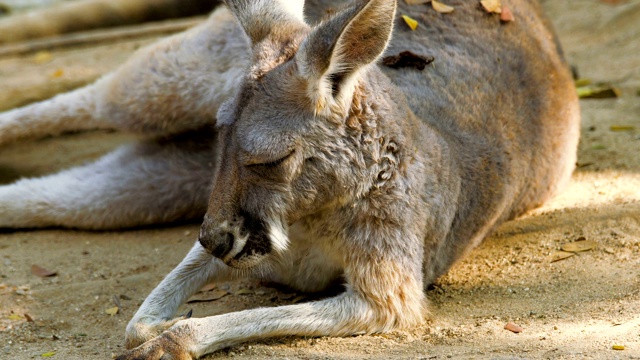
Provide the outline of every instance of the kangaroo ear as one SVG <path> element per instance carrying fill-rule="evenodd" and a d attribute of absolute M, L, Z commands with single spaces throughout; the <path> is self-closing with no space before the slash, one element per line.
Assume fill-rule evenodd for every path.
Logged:
<path fill-rule="evenodd" d="M 374 63 L 383 53 L 391 37 L 396 7 L 396 0 L 357 0 L 354 6 L 342 12 L 315 28 L 309 36 L 302 43 L 296 56 L 296 63 L 301 76 L 307 80 L 307 91 L 310 98 L 315 104 L 316 112 L 320 112 L 330 103 L 335 101 L 340 102 L 340 98 L 352 92 L 357 73 Z"/>
<path fill-rule="evenodd" d="M 303 15 L 304 0 L 226 0 L 227 5 L 239 21 L 254 46 L 274 33 L 280 33 L 285 36 L 288 31 L 295 31 L 302 26 L 306 27 Z"/>

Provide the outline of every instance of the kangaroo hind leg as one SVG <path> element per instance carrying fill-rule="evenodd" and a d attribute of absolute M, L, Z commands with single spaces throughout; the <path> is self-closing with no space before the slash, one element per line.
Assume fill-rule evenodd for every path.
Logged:
<path fill-rule="evenodd" d="M 234 18 L 225 7 L 219 7 L 205 22 L 187 31 L 161 40 L 139 50 L 124 64 L 112 73 L 85 87 L 24 107 L 0 113 L 0 146 L 25 139 L 32 139 L 58 135 L 64 132 L 98 129 L 113 129 L 135 133 L 145 137 L 162 137 L 196 129 L 213 122 L 219 106 L 231 95 L 242 77 L 242 72 L 248 65 L 249 55 L 248 44 Z"/>
<path fill-rule="evenodd" d="M 214 158 L 211 145 L 191 146 L 168 141 L 167 143 L 151 142 L 141 142 L 122 146 L 92 163 L 39 178 L 23 179 L 11 184 L 0 187 L 0 228 L 24 228 L 61 227 L 88 229 L 114 229 L 168 222 L 199 217 L 204 214 L 208 198 Z"/>

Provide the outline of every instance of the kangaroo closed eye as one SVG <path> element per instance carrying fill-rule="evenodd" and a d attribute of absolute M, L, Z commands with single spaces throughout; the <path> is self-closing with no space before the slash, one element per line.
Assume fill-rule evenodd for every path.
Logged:
<path fill-rule="evenodd" d="M 295 153 L 295 150 L 292 150 L 292 151 L 283 157 L 273 160 L 267 161 L 263 161 L 247 164 L 246 166 L 250 168 L 263 167 L 277 167 L 289 158 Z"/>

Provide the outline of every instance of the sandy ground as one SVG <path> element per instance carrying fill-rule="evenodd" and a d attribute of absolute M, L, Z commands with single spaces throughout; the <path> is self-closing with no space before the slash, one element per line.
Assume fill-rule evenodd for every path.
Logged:
<path fill-rule="evenodd" d="M 428 294 L 431 303 L 429 321 L 422 327 L 384 335 L 343 338 L 285 338 L 251 343 L 214 353 L 206 359 L 232 356 L 250 359 L 276 358 L 305 359 L 404 358 L 408 359 L 483 358 L 502 359 L 540 358 L 559 359 L 640 359 L 640 93 L 640 0 L 630 0 L 614 6 L 597 0 L 549 0 L 544 3 L 557 28 L 569 58 L 582 77 L 613 84 L 621 90 L 621 99 L 582 100 L 583 119 L 579 166 L 568 189 L 551 203 L 527 216 L 503 225 L 496 233 L 451 270 Z M 91 232 L 55 230 L 0 233 L 0 359 L 33 359 L 50 355 L 55 359 L 105 359 L 122 351 L 124 326 L 150 290 L 180 261 L 195 239 L 199 225 L 187 225 L 120 232 Z M 88 82 L 122 62 L 131 51 L 153 39 L 140 39 L 117 44 L 54 51 L 49 54 L 0 58 L 0 110 L 24 104 Z M 90 160 L 129 139 L 124 135 L 109 133 L 90 133 L 9 146 L 0 150 L 0 183 L 8 183 L 20 177 L 41 175 Z M 259 306 L 271 306 L 305 300 L 298 295 L 270 288 L 257 283 L 219 284 L 218 288 L 230 294 L 213 302 L 187 304 L 197 317 Z M 557 262 L 550 261 L 560 246 L 583 238 L 596 242 L 596 248 Z M 56 277 L 40 278 L 30 273 L 33 263 L 58 273 Z M 519 335 L 502 329 L 509 320 L 525 329 Z M 114 307 L 114 296 L 121 307 L 117 315 L 108 315 L 105 310 Z M 631 126 L 630 130 L 613 132 L 610 126 Z M 625 345 L 625 350 L 612 350 L 613 345 Z"/>

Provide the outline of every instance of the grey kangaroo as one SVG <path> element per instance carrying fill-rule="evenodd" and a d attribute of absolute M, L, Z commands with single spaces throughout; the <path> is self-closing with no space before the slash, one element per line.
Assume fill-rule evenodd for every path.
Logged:
<path fill-rule="evenodd" d="M 580 119 L 576 92 L 558 43 L 536 0 L 511 0 L 508 4 L 516 20 L 507 24 L 482 9 L 478 1 L 448 0 L 455 12 L 441 15 L 425 5 L 409 5 L 391 0 L 321 1 L 303 1 L 267 0 L 229 0 L 202 25 L 138 51 L 122 68 L 85 88 L 0 115 L 0 144 L 73 130 L 111 128 L 140 134 L 140 141 L 120 148 L 93 163 L 42 178 L 26 179 L 0 188 L 0 227 L 25 228 L 52 226 L 95 229 L 110 229 L 205 217 L 198 240 L 186 257 L 146 299 L 125 330 L 128 351 L 118 359 L 191 359 L 244 341 L 281 335 L 332 336 L 381 332 L 420 324 L 425 310 L 424 288 L 500 224 L 542 204 L 567 182 L 575 165 Z M 329 299 L 272 308 L 260 308 L 203 318 L 175 317 L 178 307 L 205 284 L 249 277 L 282 283 L 302 291 L 320 291 L 337 282 L 344 283 L 344 292 Z M 436 58 L 425 69 L 381 67 L 380 58 L 406 51 Z M 415 31 L 406 26 L 399 15 L 409 15 L 421 22 Z"/>

